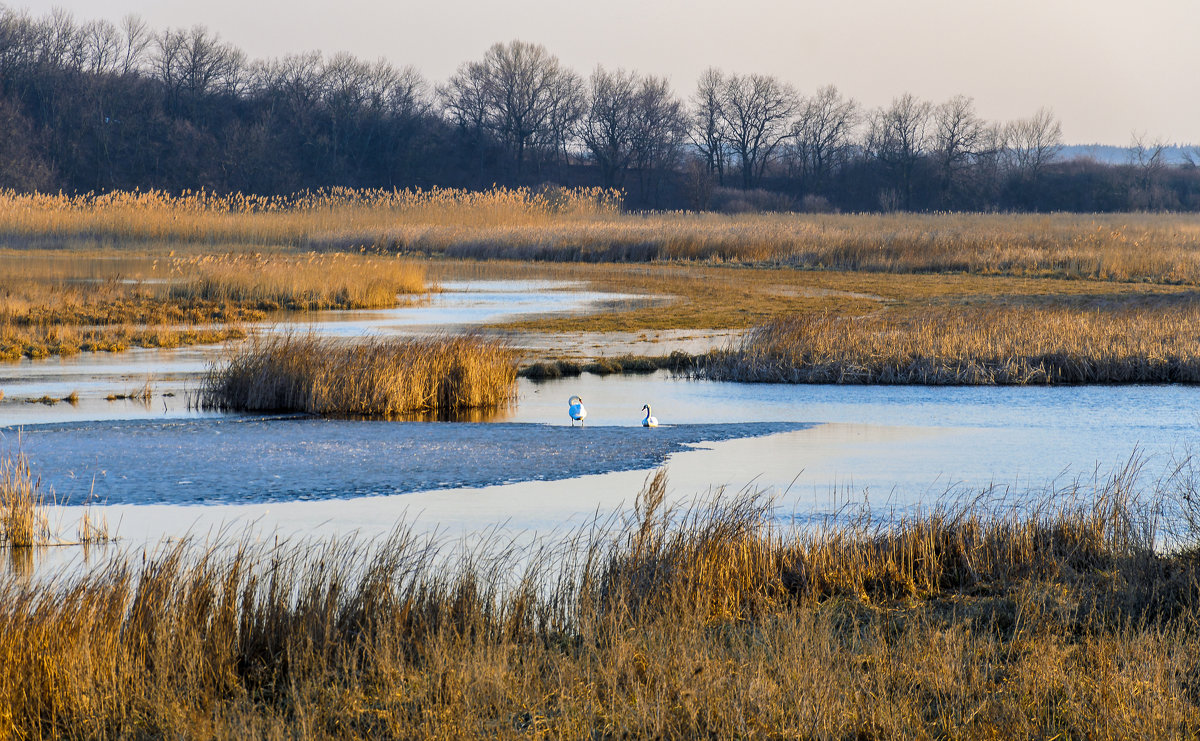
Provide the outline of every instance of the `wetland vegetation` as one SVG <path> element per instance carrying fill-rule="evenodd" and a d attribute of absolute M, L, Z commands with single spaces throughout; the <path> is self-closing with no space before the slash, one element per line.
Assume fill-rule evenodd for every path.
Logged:
<path fill-rule="evenodd" d="M 376 337 L 354 340 L 342 340 L 306 335 L 286 334 L 255 338 L 230 353 L 229 357 L 210 367 L 201 384 L 197 404 L 203 408 L 244 411 L 283 411 L 330 415 L 395 416 L 413 414 L 427 414 L 444 417 L 474 410 L 492 411 L 515 399 L 516 361 L 513 352 L 501 343 L 472 334 L 418 339 Z"/>
<path fill-rule="evenodd" d="M 130 346 L 161 347 L 214 343 L 245 337 L 244 324 L 291 311 L 393 307 L 409 296 L 427 292 L 423 267 L 409 261 L 344 254 L 267 254 L 245 251 L 177 255 L 172 251 L 62 249 L 6 249 L 0 252 L 0 359 L 34 358 L 90 351 L 118 351 Z"/>
<path fill-rule="evenodd" d="M 140 504 L 204 503 L 225 514 L 268 503 L 315 528 L 313 510 L 286 509 L 301 499 L 335 498 L 337 527 L 352 505 L 373 522 L 397 522 L 381 492 L 436 493 L 499 481 L 571 480 L 539 497 L 445 498 L 442 508 L 516 513 L 602 511 L 581 481 L 659 464 L 623 424 L 631 396 L 665 396 L 665 380 L 575 377 L 668 370 L 710 380 L 788 384 L 1200 384 L 1200 152 L 1135 138 L 1125 165 L 1060 158 L 1063 127 L 1048 107 L 1020 120 L 986 122 L 964 94 L 936 105 L 905 92 L 871 111 L 830 86 L 802 94 L 777 77 L 706 70 L 687 101 L 662 76 L 600 67 L 586 80 L 536 43 L 498 43 L 435 87 L 414 68 L 315 53 L 253 61 L 205 28 L 150 30 L 142 20 L 79 22 L 62 9 L 42 17 L 0 6 L 0 361 L 232 341 L 198 381 L 192 357 L 169 371 L 160 417 L 153 380 L 132 381 L 118 362 L 100 383 L 68 364 L 43 363 L 0 410 L 38 413 L 42 458 L 0 457 L 0 552 L 12 561 L 0 584 L 0 737 L 503 738 L 1107 738 L 1200 736 L 1200 476 L 1188 456 L 1160 481 L 1147 483 L 1135 457 L 1109 480 L 1002 495 L 1000 488 L 887 510 L 835 503 L 797 518 L 762 491 L 722 491 L 672 506 L 664 468 L 649 476 L 633 507 L 548 536 L 473 533 L 450 543 L 402 521 L 388 539 L 270 540 L 257 530 L 117 549 L 52 574 L 32 569 L 37 548 L 60 544 L 38 465 L 88 497 L 75 542 L 88 546 L 112 539 L 90 508 L 98 479 Z M 897 405 L 898 389 L 781 389 L 717 383 L 689 398 L 654 440 L 704 478 L 720 467 L 698 441 L 727 442 L 736 466 L 825 464 L 832 481 L 869 455 L 881 455 L 892 490 L 929 484 L 905 468 L 978 457 L 983 476 L 1074 465 L 1148 433 L 1158 455 L 1193 433 L 1194 389 L 920 389 Z M 516 316 L 467 334 L 335 338 L 292 328 L 326 310 L 389 312 L 463 278 L 557 279 L 614 297 L 599 311 Z M 589 430 L 545 428 L 557 391 L 593 382 Z M 520 377 L 566 384 L 525 387 L 534 415 L 499 426 L 399 424 L 393 418 L 484 420 L 513 402 Z M 194 409 L 338 415 L 343 420 L 213 419 L 194 425 Z M 672 331 L 730 338 L 728 346 L 691 353 L 668 347 Z M 663 346 L 645 357 L 614 349 L 618 333 Z M 789 421 L 752 441 L 753 416 Z M 524 110 L 513 109 L 527 80 L 541 82 Z M 115 408 L 138 400 L 141 419 Z M 83 418 L 70 430 L 51 414 Z"/>
<path fill-rule="evenodd" d="M 7 735 L 107 737 L 201 735 L 511 738 L 546 735 L 592 738 L 787 735 L 821 738 L 971 736 L 1189 736 L 1199 731 L 1196 541 L 1194 531 L 1171 532 L 1173 548 L 1163 551 L 1162 508 L 1186 503 L 1187 488 L 1137 491 L 1130 468 L 1095 488 L 1049 491 L 1039 504 L 977 497 L 892 516 L 849 510 L 805 526 L 778 521 L 769 500 L 751 493 L 714 497 L 676 508 L 665 506 L 665 472 L 650 479 L 631 512 L 522 547 L 498 538 L 454 548 L 401 527 L 383 542 L 167 544 L 154 553 L 124 555 L 78 574 L 32 581 L 4 580 L 0 622 L 0 724 Z"/>
<path fill-rule="evenodd" d="M 469 276 L 567 279 L 644 298 L 598 312 L 513 320 L 498 329 L 524 332 L 649 332 L 678 329 L 755 330 L 741 344 L 698 361 L 584 359 L 594 370 L 705 367 L 712 378 L 765 381 L 955 383 L 1193 382 L 1197 285 L 1200 281 L 1200 221 L 1193 215 L 864 214 L 860 215 L 635 213 L 622 211 L 618 193 L 593 189 L 540 191 L 495 189 L 490 192 L 337 190 L 282 198 L 124 192 L 80 197 L 4 194 L 0 230 L 7 244 L 0 287 L 0 354 L 9 358 L 212 342 L 244 336 L 243 324 L 299 311 L 388 307 L 429 290 L 439 279 Z M 537 375 L 554 363 L 579 360 L 551 355 L 526 372 Z"/>

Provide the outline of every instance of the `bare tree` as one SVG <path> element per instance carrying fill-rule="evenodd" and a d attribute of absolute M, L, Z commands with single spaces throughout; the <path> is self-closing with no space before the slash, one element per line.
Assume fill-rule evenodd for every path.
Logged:
<path fill-rule="evenodd" d="M 944 205 L 950 200 L 952 190 L 988 143 L 988 125 L 975 111 L 973 99 L 963 95 L 957 95 L 933 109 L 933 131 L 931 147 L 938 174 Z"/>
<path fill-rule="evenodd" d="M 792 142 L 806 190 L 819 192 L 833 171 L 849 158 L 852 147 L 852 135 L 859 118 L 858 104 L 854 100 L 843 97 L 835 87 L 831 85 L 822 88 L 813 96 L 802 101 L 799 107 L 798 117 L 792 127 Z"/>
<path fill-rule="evenodd" d="M 465 129 L 481 132 L 488 126 L 490 117 L 490 82 L 485 65 L 481 61 L 462 64 L 444 85 L 438 86 L 437 91 L 444 115 L 452 122 Z"/>
<path fill-rule="evenodd" d="M 250 73 L 250 89 L 258 98 L 267 98 L 272 106 L 283 106 L 290 113 L 300 113 L 315 110 L 324 88 L 324 67 L 322 56 L 319 52 L 288 55 L 281 58 L 255 62 Z"/>
<path fill-rule="evenodd" d="M 554 164 L 569 164 L 572 145 L 586 106 L 585 85 L 581 77 L 572 70 L 564 69 L 555 83 L 550 99 L 550 109 L 545 124 L 535 136 L 533 141 L 542 154 Z"/>
<path fill-rule="evenodd" d="M 71 13 L 61 8 L 55 7 L 50 15 L 40 22 L 41 30 L 38 48 L 38 65 L 44 69 L 55 69 L 69 71 L 80 71 L 84 68 L 85 50 L 84 35 Z"/>
<path fill-rule="evenodd" d="M 721 101 L 721 115 L 727 130 L 730 147 L 739 159 L 744 189 L 750 189 L 760 180 L 778 147 L 791 133 L 792 116 L 796 113 L 797 95 L 790 86 L 769 75 L 733 75 L 726 80 Z"/>
<path fill-rule="evenodd" d="M 539 140 L 551 139 L 555 113 L 562 111 L 563 97 L 578 88 L 564 83 L 564 78 L 573 74 L 542 46 L 519 41 L 492 45 L 481 61 L 464 64 L 445 86 L 439 90 L 444 106 L 451 118 L 460 122 L 478 123 L 492 131 L 506 147 L 515 166 L 516 176 L 520 176 L 529 148 Z"/>
<path fill-rule="evenodd" d="M 910 94 L 906 93 L 892 101 L 890 107 L 879 109 L 871 116 L 866 140 L 867 150 L 871 156 L 885 165 L 891 172 L 898 189 L 898 205 L 907 208 L 911 207 L 913 179 L 917 165 L 926 152 L 929 143 L 927 135 L 932 106 L 929 102 L 920 100 Z"/>
<path fill-rule="evenodd" d="M 111 74 L 119 71 L 123 42 L 120 31 L 110 22 L 106 20 L 88 22 L 82 29 L 85 62 L 84 67 L 88 73 L 98 75 Z"/>
<path fill-rule="evenodd" d="M 620 185 L 621 177 L 633 158 L 635 127 L 635 97 L 637 93 L 636 74 L 622 70 L 608 71 L 598 66 L 589 79 L 588 103 L 580 128 L 580 137 L 600 171 L 604 185 L 608 187 Z"/>
<path fill-rule="evenodd" d="M 676 168 L 686 136 L 687 125 L 682 102 L 672 92 L 669 82 L 665 77 L 647 76 L 641 78 L 634 101 L 634 131 L 632 143 L 633 159 L 638 171 L 642 198 L 658 206 L 659 188 L 664 172 Z"/>
<path fill-rule="evenodd" d="M 210 33 L 204 26 L 194 26 L 189 30 L 169 29 L 158 35 L 155 41 L 154 69 L 167 91 L 169 100 L 177 105 L 184 97 L 193 105 L 203 96 L 219 93 L 236 94 L 244 81 L 245 61 L 244 54 L 236 48 L 221 41 L 218 35 Z"/>
<path fill-rule="evenodd" d="M 1161 210 L 1171 206 L 1167 189 L 1163 186 L 1162 179 L 1167 166 L 1166 155 L 1168 145 L 1159 138 L 1148 142 L 1146 134 L 1134 132 L 1130 147 L 1130 165 L 1134 175 L 1134 182 L 1130 194 L 1130 206 L 1138 209 Z"/>
<path fill-rule="evenodd" d="M 139 71 L 146 58 L 147 53 L 154 39 L 148 28 L 147 24 L 137 15 L 126 15 L 122 22 L 123 42 L 117 71 L 122 75 L 128 75 Z"/>
<path fill-rule="evenodd" d="M 1061 124 L 1049 108 L 1041 108 L 1032 117 L 1011 122 L 1006 127 L 1007 152 L 1011 160 L 1012 166 L 1020 178 L 1028 182 L 1035 181 L 1039 179 L 1046 166 L 1056 158 L 1062 146 L 1062 135 Z"/>
<path fill-rule="evenodd" d="M 690 103 L 689 137 L 706 164 L 708 172 L 716 175 L 720 185 L 724 185 L 724 177 L 729 154 L 729 138 L 723 111 L 722 102 L 726 81 L 722 72 L 715 68 L 708 68 L 701 75 Z"/>

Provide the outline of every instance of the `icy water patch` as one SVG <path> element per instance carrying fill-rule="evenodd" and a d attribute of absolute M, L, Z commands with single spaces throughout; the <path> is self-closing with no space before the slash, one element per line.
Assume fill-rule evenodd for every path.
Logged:
<path fill-rule="evenodd" d="M 109 504 L 201 504 L 273 502 L 388 495 L 453 488 L 477 487 L 525 481 L 548 481 L 609 472 L 645 469 L 662 464 L 668 456 L 701 442 L 760 436 L 804 428 L 797 423 L 690 424 L 646 430 L 636 427 L 565 427 L 515 423 L 476 424 L 333 420 L 303 417 L 299 418 L 230 418 L 160 423 L 132 421 L 37 426 L 24 431 L 23 446 L 35 474 L 52 487 L 58 499 L 77 504 L 95 500 Z M 3 430 L 10 443 L 16 436 L 16 429 Z"/>

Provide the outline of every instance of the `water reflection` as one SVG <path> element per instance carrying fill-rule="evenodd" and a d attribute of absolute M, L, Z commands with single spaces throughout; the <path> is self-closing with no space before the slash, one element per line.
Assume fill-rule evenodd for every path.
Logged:
<path fill-rule="evenodd" d="M 31 547 L 13 547 L 11 546 L 7 548 L 9 557 L 7 565 L 10 573 L 18 578 L 25 579 L 29 578 L 34 572 L 34 555 L 35 548 Z"/>

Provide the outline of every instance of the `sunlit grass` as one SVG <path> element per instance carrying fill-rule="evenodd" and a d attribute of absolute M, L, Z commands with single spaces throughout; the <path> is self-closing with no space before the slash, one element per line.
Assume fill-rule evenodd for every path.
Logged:
<path fill-rule="evenodd" d="M 1200 284 L 1200 216 L 1193 214 L 767 214 L 623 213 L 618 192 L 593 189 L 512 190 L 499 188 L 484 192 L 437 189 L 429 191 L 332 190 L 287 197 L 220 196 L 202 192 L 172 196 L 159 192 L 115 193 L 74 197 L 0 192 L 0 243 L 16 246 L 84 246 L 109 248 L 145 242 L 299 249 L 412 252 L 467 258 L 598 262 L 695 261 L 782 265 L 808 268 L 893 272 L 948 272 Z"/>
<path fill-rule="evenodd" d="M 1200 302 L 1187 299 L 1128 306 L 1085 307 L 1077 306 L 943 306 L 921 310 L 854 317 L 823 314 L 786 317 L 756 328 L 734 350 L 712 353 L 703 360 L 703 376 L 714 379 L 762 382 L 928 384 L 1200 383 Z"/>
<path fill-rule="evenodd" d="M 1196 560 L 1187 552 L 1155 551 L 1158 500 L 1138 494 L 1130 469 L 1092 490 L 1060 489 L 1030 503 L 980 497 L 900 515 L 850 511 L 805 525 L 788 525 L 759 495 L 715 496 L 684 507 L 668 507 L 666 479 L 656 475 L 625 515 L 525 545 L 486 536 L 456 551 L 403 527 L 381 544 L 229 541 L 207 549 L 192 541 L 125 555 L 78 575 L 0 581 L 0 732 L 13 736 L 192 736 L 453 738 L 787 737 L 1187 737 L 1200 731 L 1200 700 L 1192 688 L 1200 637 L 1197 633 Z"/>
<path fill-rule="evenodd" d="M 291 254 L 251 252 L 143 255 L 115 252 L 90 252 L 0 251 L 0 359 L 36 358 L 90 351 L 119 351 L 131 346 L 166 347 L 217 342 L 246 335 L 237 324 L 264 319 L 273 312 L 395 307 L 407 296 L 427 292 L 424 267 L 411 261 L 385 257 L 324 253 Z"/>
<path fill-rule="evenodd" d="M 372 338 L 347 340 L 306 335 L 288 334 L 253 338 L 207 370 L 199 395 L 199 405 L 208 408 L 259 411 L 294 411 L 322 414 L 388 416 L 420 413 L 447 416 L 474 410 L 494 410 L 512 401 L 515 395 L 516 362 L 513 353 L 501 343 L 472 335 L 438 337 L 425 339 Z"/>
<path fill-rule="evenodd" d="M 246 331 L 236 324 L 228 326 L 138 327 L 128 325 L 85 328 L 45 324 L 29 325 L 0 322 L 0 360 L 13 361 L 23 358 L 38 359 L 54 356 L 68 357 L 83 352 L 120 352 L 130 347 L 171 348 L 201 344 L 214 344 L 246 337 Z"/>
<path fill-rule="evenodd" d="M 46 511 L 46 494 L 39 479 L 32 474 L 28 459 L 23 453 L 0 457 L 0 542 L 12 547 L 25 548 L 48 541 L 50 532 L 49 523 Z"/>

